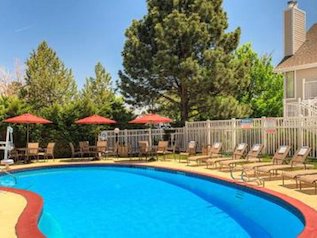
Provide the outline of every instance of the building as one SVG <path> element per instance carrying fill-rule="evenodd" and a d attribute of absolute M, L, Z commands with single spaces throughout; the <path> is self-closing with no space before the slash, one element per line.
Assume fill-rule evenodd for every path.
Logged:
<path fill-rule="evenodd" d="M 288 6 L 284 13 L 284 57 L 276 68 L 276 72 L 284 73 L 284 116 L 286 117 L 303 115 L 304 116 L 317 116 L 317 23 L 315 24 L 306 32 L 306 13 L 298 7 L 297 1 L 289 1 Z"/>

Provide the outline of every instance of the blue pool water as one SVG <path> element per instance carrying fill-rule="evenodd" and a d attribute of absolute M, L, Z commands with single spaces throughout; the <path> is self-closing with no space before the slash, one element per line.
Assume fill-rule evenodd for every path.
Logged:
<path fill-rule="evenodd" d="M 40 229 L 48 238 L 116 237 L 114 238 L 127 237 L 139 238 L 148 237 L 154 238 L 163 237 L 196 238 L 213 237 L 295 237 L 300 233 L 304 226 L 299 214 L 291 209 L 281 202 L 270 198 L 265 199 L 256 193 L 241 189 L 235 186 L 229 186 L 221 182 L 207 180 L 196 177 L 150 169 L 119 167 L 70 167 L 66 168 L 41 169 L 16 173 L 18 180 L 16 187 L 33 191 L 41 195 L 44 199 L 44 209 L 40 221 Z M 10 179 L 3 176 L 0 181 L 5 182 Z"/>

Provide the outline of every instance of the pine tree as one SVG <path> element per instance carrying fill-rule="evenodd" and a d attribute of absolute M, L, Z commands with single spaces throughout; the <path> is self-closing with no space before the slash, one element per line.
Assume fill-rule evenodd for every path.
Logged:
<path fill-rule="evenodd" d="M 126 40 L 123 52 L 123 62 L 124 70 L 118 73 L 121 79 L 119 86 L 128 103 L 137 106 L 157 107 L 161 103 L 170 105 L 177 110 L 183 123 L 192 117 L 198 116 L 206 111 L 209 106 L 206 102 L 217 96 L 230 97 L 234 98 L 248 85 L 249 80 L 245 75 L 245 69 L 247 65 L 243 62 L 235 60 L 233 53 L 237 47 L 240 35 L 240 29 L 238 28 L 232 32 L 226 32 L 228 26 L 226 13 L 222 10 L 222 0 L 147 0 L 148 14 L 141 20 L 134 20 L 126 32 Z"/>
<path fill-rule="evenodd" d="M 76 84 L 71 70 L 66 68 L 63 63 L 58 57 L 55 51 L 49 47 L 47 43 L 43 41 L 36 50 L 32 52 L 26 63 L 27 67 L 26 72 L 25 85 L 21 93 L 23 98 L 24 96 L 28 103 L 36 110 L 46 107 L 52 106 L 54 103 L 62 105 L 73 99 L 77 92 Z"/>
<path fill-rule="evenodd" d="M 132 117 L 132 113 L 125 107 L 124 102 L 120 96 L 117 96 L 111 86 L 112 81 L 111 76 L 105 69 L 101 63 L 97 63 L 95 67 L 95 77 L 90 77 L 86 79 L 86 82 L 82 91 L 82 100 L 85 102 L 82 107 L 89 107 L 89 111 L 94 111 L 94 113 L 112 118 L 116 120 L 120 123 L 122 123 L 118 126 L 124 126 L 124 123 L 127 123 Z"/>
<path fill-rule="evenodd" d="M 90 101 L 94 104 L 96 113 L 106 114 L 111 112 L 111 106 L 115 98 L 115 94 L 111 88 L 111 75 L 108 73 L 100 62 L 98 62 L 95 67 L 95 77 L 90 77 L 86 79 L 86 82 L 82 91 L 82 95 L 86 100 Z"/>

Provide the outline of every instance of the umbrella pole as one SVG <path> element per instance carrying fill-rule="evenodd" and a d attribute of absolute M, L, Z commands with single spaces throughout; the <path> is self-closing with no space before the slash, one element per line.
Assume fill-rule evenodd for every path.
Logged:
<path fill-rule="evenodd" d="M 150 126 L 149 131 L 149 144 L 151 148 L 152 146 L 152 130 Z"/>
<path fill-rule="evenodd" d="M 29 124 L 27 124 L 27 145 L 29 142 Z"/>
<path fill-rule="evenodd" d="M 98 138 L 100 130 L 100 127 L 98 126 L 96 127 L 95 136 L 95 145 L 97 145 L 97 143 L 99 138 Z"/>

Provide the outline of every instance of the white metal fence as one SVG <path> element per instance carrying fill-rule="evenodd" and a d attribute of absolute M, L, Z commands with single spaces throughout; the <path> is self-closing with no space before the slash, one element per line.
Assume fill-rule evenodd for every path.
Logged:
<path fill-rule="evenodd" d="M 264 152 L 268 154 L 273 154 L 280 145 L 289 145 L 293 148 L 290 153 L 293 154 L 301 145 L 306 145 L 312 148 L 310 156 L 317 159 L 317 117 L 289 117 L 285 118 L 268 118 L 246 119 L 237 119 L 213 121 L 191 122 L 187 122 L 184 128 L 173 128 L 173 132 L 170 141 L 175 143 L 181 150 L 185 150 L 189 141 L 197 141 L 197 150 L 200 151 L 202 146 L 216 142 L 222 142 L 224 152 L 232 152 L 235 146 L 239 143 L 246 143 L 250 146 L 256 143 L 262 143 L 264 146 Z M 142 130 L 121 130 L 117 136 L 113 131 L 107 131 L 107 138 L 110 145 L 115 143 L 116 140 L 121 143 L 129 143 L 135 152 L 138 150 L 138 141 L 143 140 L 151 140 L 154 145 L 164 138 L 165 130 L 157 129 L 144 129 Z"/>

